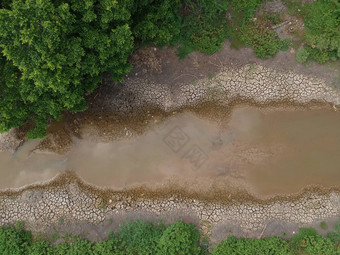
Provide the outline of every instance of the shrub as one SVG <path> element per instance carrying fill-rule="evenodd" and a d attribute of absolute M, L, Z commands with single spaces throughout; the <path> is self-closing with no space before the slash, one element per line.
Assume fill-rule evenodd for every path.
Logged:
<path fill-rule="evenodd" d="M 320 224 L 320 228 L 325 230 L 328 229 L 328 226 L 326 222 L 324 221 L 323 220 Z"/>
<path fill-rule="evenodd" d="M 281 46 L 280 50 L 282 51 L 286 51 L 290 48 L 292 44 L 292 40 L 290 39 L 285 39 L 281 41 Z"/>
<path fill-rule="evenodd" d="M 128 252 L 126 246 L 121 240 L 117 239 L 113 239 L 111 238 L 110 240 L 97 242 L 93 247 L 93 255 L 128 255 Z"/>
<path fill-rule="evenodd" d="M 230 30 L 227 24 L 226 14 L 227 8 L 226 0 L 218 1 L 220 0 L 202 0 L 196 1 L 190 0 L 186 0 L 183 8 L 187 10 L 187 12 L 183 17 L 183 23 L 181 31 L 181 34 L 176 43 L 181 45 L 179 52 L 181 59 L 186 54 L 192 51 L 197 50 L 207 54 L 211 54 L 221 49 L 224 41 L 230 36 Z"/>
<path fill-rule="evenodd" d="M 294 249 L 300 253 L 305 253 L 311 255 L 317 255 L 321 254 L 326 255 L 334 255 L 336 254 L 336 250 L 331 240 L 322 236 L 319 235 L 315 229 L 300 229 L 298 234 L 293 236 L 292 241 L 292 242 Z"/>
<path fill-rule="evenodd" d="M 116 255 L 140 255 L 144 254 L 157 255 L 174 255 L 211 254 L 199 245 L 200 234 L 193 224 L 186 224 L 180 222 L 170 225 L 166 228 L 163 224 L 154 224 L 142 221 L 124 223 L 117 233 L 112 232 L 106 241 L 92 242 L 73 236 L 64 238 L 64 242 L 52 247 L 49 242 L 40 240 L 32 240 L 32 236 L 30 232 L 23 229 L 23 223 L 16 226 L 4 226 L 0 227 L 0 255 L 18 255 L 22 254 L 33 255 Z M 211 252 L 212 255 L 252 255 L 256 254 L 277 255 L 291 255 L 296 254 L 321 255 L 335 255 L 340 253 L 340 222 L 335 227 L 335 231 L 330 233 L 325 237 L 319 235 L 315 229 L 300 229 L 299 233 L 293 236 L 289 242 L 277 237 L 258 239 L 237 238 L 232 236 L 221 242 Z"/>
<path fill-rule="evenodd" d="M 318 62 L 323 63 L 329 60 L 334 60 L 340 58 L 340 18 L 339 14 L 340 4 L 337 0 L 321 0 L 319 1 L 315 1 L 310 4 L 306 4 L 302 9 L 302 14 L 304 18 L 305 24 L 305 34 L 304 38 L 306 43 L 306 47 L 309 53 L 310 53 L 308 57 Z"/>
<path fill-rule="evenodd" d="M 255 55 L 261 58 L 268 58 L 276 54 L 282 47 L 283 43 L 278 37 L 276 32 L 264 26 L 258 22 L 253 22 L 246 27 L 243 27 L 241 31 L 241 40 L 245 42 L 247 46 L 251 46 L 254 49 Z"/>
<path fill-rule="evenodd" d="M 127 250 L 133 254 L 138 254 L 142 255 L 147 254 L 155 254 L 157 250 L 157 245 L 163 233 L 166 228 L 163 224 L 154 224 L 147 222 L 138 220 L 134 222 L 129 222 L 122 225 L 117 235 L 127 246 Z"/>
<path fill-rule="evenodd" d="M 296 56 L 296 60 L 300 63 L 304 63 L 306 62 L 308 58 L 310 53 L 309 53 L 307 49 L 303 48 L 304 49 L 300 49 L 297 53 Z"/>
<path fill-rule="evenodd" d="M 52 248 L 50 243 L 46 241 L 39 241 L 37 242 L 33 242 L 31 246 L 29 247 L 28 251 L 28 255 L 53 255 L 53 248 Z"/>
<path fill-rule="evenodd" d="M 251 20 L 256 10 L 260 5 L 261 4 L 261 0 L 229 0 L 229 5 L 231 10 L 232 18 L 233 25 L 237 27 L 241 27 L 247 25 Z"/>
<path fill-rule="evenodd" d="M 156 254 L 163 255 L 185 255 L 200 254 L 201 249 L 198 245 L 199 240 L 200 236 L 198 230 L 196 230 L 195 226 L 191 224 L 187 225 L 182 222 L 177 222 L 177 223 L 169 226 L 164 232 L 158 243 L 158 253 Z"/>
<path fill-rule="evenodd" d="M 338 249 L 340 252 L 340 222 L 338 222 L 335 226 L 333 232 L 329 232 L 327 235 L 327 236 L 334 244 Z"/>
<path fill-rule="evenodd" d="M 23 229 L 23 225 L 19 224 L 18 226 L 6 226 L 0 227 L 0 254 L 5 255 L 26 255 L 32 240 L 32 236 L 31 233 Z"/>
<path fill-rule="evenodd" d="M 243 238 L 237 239 L 233 236 L 218 244 L 218 246 L 212 251 L 212 255 L 241 255 L 239 254 L 246 255 L 260 254 L 273 255 L 290 255 L 294 254 L 290 251 L 290 245 L 285 241 L 277 237 L 274 237 L 266 239 L 247 239 Z"/>

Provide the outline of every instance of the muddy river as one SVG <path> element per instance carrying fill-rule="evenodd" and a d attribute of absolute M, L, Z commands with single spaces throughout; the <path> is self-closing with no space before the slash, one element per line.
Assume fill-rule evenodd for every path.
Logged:
<path fill-rule="evenodd" d="M 74 171 L 87 182 L 98 186 L 119 189 L 142 185 L 157 187 L 168 185 L 178 185 L 190 189 L 203 191 L 215 187 L 226 189 L 245 189 L 260 196 L 295 193 L 310 185 L 317 185 L 325 187 L 340 186 L 340 113 L 335 111 L 317 110 L 310 111 L 262 110 L 250 107 L 234 108 L 229 119 L 214 121 L 199 117 L 189 112 L 176 115 L 148 131 L 144 135 L 107 143 L 94 142 L 90 137 L 82 139 L 74 139 L 74 144 L 66 156 L 32 151 L 39 142 L 35 140 L 27 142 L 13 154 L 6 152 L 0 152 L 0 189 L 15 188 L 30 184 L 47 180 L 67 169 Z M 127 127 L 126 134 L 130 135 Z"/>

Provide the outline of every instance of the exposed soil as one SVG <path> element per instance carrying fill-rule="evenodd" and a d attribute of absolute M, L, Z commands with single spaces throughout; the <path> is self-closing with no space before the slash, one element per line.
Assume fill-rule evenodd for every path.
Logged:
<path fill-rule="evenodd" d="M 259 200 L 242 191 L 227 193 L 217 189 L 202 193 L 190 193 L 183 189 L 176 186 L 154 190 L 139 188 L 119 191 L 103 190 L 86 185 L 78 178 L 71 173 L 66 173 L 46 184 L 27 187 L 18 191 L 8 191 L 0 193 L 0 225 L 7 224 L 22 220 L 26 221 L 26 227 L 36 233 L 70 233 L 81 234 L 92 240 L 100 240 L 106 237 L 109 229 L 116 230 L 123 220 L 141 218 L 152 220 L 158 220 L 162 219 L 167 223 L 182 220 L 199 225 L 204 233 L 211 237 L 213 241 L 219 241 L 229 235 L 252 237 L 263 237 L 276 235 L 288 238 L 296 232 L 299 227 L 316 226 L 322 221 L 326 221 L 330 228 L 338 221 L 340 206 L 340 191 L 335 188 L 327 190 L 321 190 L 317 188 L 306 189 L 300 194 L 287 197 L 279 196 L 265 200 Z"/>

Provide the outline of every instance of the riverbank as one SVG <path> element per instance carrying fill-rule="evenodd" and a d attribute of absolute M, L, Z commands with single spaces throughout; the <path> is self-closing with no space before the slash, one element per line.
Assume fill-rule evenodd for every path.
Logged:
<path fill-rule="evenodd" d="M 0 221 L 1 225 L 24 221 L 29 229 L 35 232 L 51 232 L 54 226 L 63 225 L 60 230 L 78 233 L 91 232 L 90 238 L 97 238 L 89 226 L 96 224 L 103 226 L 100 236 L 105 237 L 109 228 L 115 226 L 123 219 L 139 218 L 164 219 L 168 222 L 182 220 L 195 223 L 201 227 L 213 240 L 220 241 L 230 234 L 238 236 L 261 237 L 277 235 L 289 237 L 297 231 L 299 227 L 318 226 L 322 220 L 327 222 L 330 227 L 335 223 L 340 214 L 340 193 L 338 189 L 329 190 L 309 189 L 298 195 L 286 197 L 276 197 L 265 201 L 255 199 L 242 191 L 228 194 L 215 190 L 203 194 L 186 192 L 175 187 L 158 190 L 151 190 L 140 188 L 122 191 L 102 190 L 87 185 L 71 173 L 65 173 L 47 184 L 27 187 L 19 191 L 12 191 L 2 192 L 0 205 L 1 211 Z"/>

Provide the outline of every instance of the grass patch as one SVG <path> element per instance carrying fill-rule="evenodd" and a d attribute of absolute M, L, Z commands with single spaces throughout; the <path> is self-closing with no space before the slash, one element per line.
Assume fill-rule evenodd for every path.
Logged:
<path fill-rule="evenodd" d="M 301 14 L 302 6 L 302 1 L 298 0 L 284 0 L 283 2 L 287 8 L 288 14 L 293 16 L 297 16 Z"/>
<path fill-rule="evenodd" d="M 327 224 L 325 221 L 322 221 L 320 224 L 320 228 L 324 230 L 327 230 L 328 229 L 328 225 Z"/>

